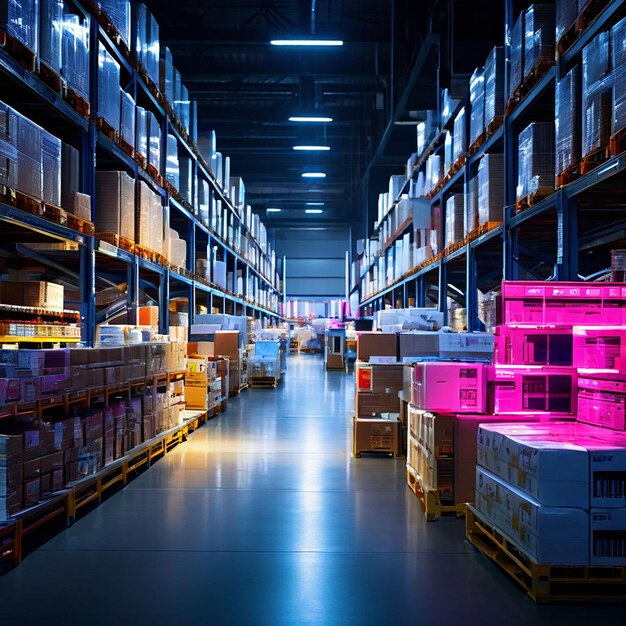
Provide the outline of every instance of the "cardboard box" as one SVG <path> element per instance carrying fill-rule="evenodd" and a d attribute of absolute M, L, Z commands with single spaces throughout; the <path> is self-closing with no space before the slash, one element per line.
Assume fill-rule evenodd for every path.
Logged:
<path fill-rule="evenodd" d="M 216 331 L 214 337 L 214 354 L 221 356 L 226 356 L 230 358 L 232 362 L 238 362 L 239 356 L 239 331 Z"/>
<path fill-rule="evenodd" d="M 423 331 L 422 332 L 402 333 L 398 333 L 398 345 L 399 361 L 410 358 L 415 357 L 437 357 L 439 354 L 439 333 Z"/>
<path fill-rule="evenodd" d="M 345 365 L 344 356 L 340 354 L 328 354 L 326 358 L 326 369 L 331 370 L 341 370 L 345 369 Z"/>
<path fill-rule="evenodd" d="M 204 410 L 208 409 L 209 405 L 208 394 L 208 389 L 206 386 L 202 387 L 193 387 L 185 386 L 185 397 L 187 408 L 191 409 Z"/>
<path fill-rule="evenodd" d="M 138 317 L 140 326 L 148 326 L 157 327 L 159 323 L 158 307 L 154 306 L 143 306 L 138 308 Z"/>
<path fill-rule="evenodd" d="M 368 418 L 377 417 L 385 413 L 400 413 L 400 401 L 397 390 L 390 393 L 358 393 L 356 399 L 356 416 L 360 418 Z"/>
<path fill-rule="evenodd" d="M 58 284 L 40 281 L 0 281 L 0 302 L 5 304 L 62 310 L 64 306 L 64 287 Z"/>
<path fill-rule="evenodd" d="M 391 356 L 396 357 L 396 333 L 366 332 L 359 332 L 357 335 L 357 360 L 368 362 L 371 356 Z"/>
<path fill-rule="evenodd" d="M 392 420 L 382 419 L 365 419 L 353 418 L 353 453 L 355 457 L 360 457 L 362 452 L 384 452 L 396 456 L 402 455 L 399 448 L 400 438 L 400 421 L 397 419 Z"/>

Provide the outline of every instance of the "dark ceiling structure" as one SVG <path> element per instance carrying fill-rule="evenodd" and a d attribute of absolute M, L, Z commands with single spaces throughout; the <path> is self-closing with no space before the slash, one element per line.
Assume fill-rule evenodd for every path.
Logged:
<path fill-rule="evenodd" d="M 318 219 L 326 223 L 354 223 L 364 225 L 368 218 L 364 208 L 385 186 L 390 173 L 399 173 L 415 147 L 415 121 L 423 119 L 425 110 L 436 108 L 438 88 L 451 72 L 453 53 L 460 57 L 454 72 L 471 72 L 471 64 L 481 63 L 502 33 L 493 33 L 483 26 L 478 34 L 458 15 L 471 16 L 481 3 L 492 12 L 494 4 L 502 5 L 493 17 L 494 25 L 502 22 L 504 2 L 453 2 L 442 0 L 157 0 L 148 3 L 158 19 L 162 45 L 168 45 L 193 99 L 197 100 L 200 143 L 211 129 L 217 132 L 218 149 L 231 158 L 231 174 L 245 178 L 248 202 L 263 214 L 268 207 L 282 210 L 266 214 L 271 226 Z M 271 46 L 271 39 L 316 38 L 344 40 L 342 47 L 302 48 Z M 441 25 L 460 18 L 455 45 L 466 49 L 455 53 L 437 34 Z M 290 122 L 289 116 L 312 115 L 332 117 L 332 123 L 307 124 Z M 329 145 L 328 152 L 295 152 L 293 145 Z M 305 215 L 305 208 L 323 205 L 323 215 Z M 302 178 L 304 172 L 326 172 L 326 179 Z"/>

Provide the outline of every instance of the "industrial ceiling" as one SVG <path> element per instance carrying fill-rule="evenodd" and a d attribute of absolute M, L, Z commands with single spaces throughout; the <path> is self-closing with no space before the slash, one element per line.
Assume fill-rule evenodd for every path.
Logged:
<path fill-rule="evenodd" d="M 231 157 L 231 173 L 244 178 L 249 202 L 274 226 L 315 221 L 365 225 L 370 218 L 364 208 L 386 185 L 385 181 L 391 173 L 402 173 L 404 164 L 415 149 L 415 126 L 409 123 L 422 118 L 424 110 L 437 108 L 437 88 L 447 73 L 438 72 L 438 67 L 452 68 L 453 49 L 436 35 L 442 22 L 455 19 L 456 72 L 471 72 L 471 64 L 479 64 L 503 33 L 490 31 L 488 26 L 477 33 L 458 15 L 478 10 L 481 3 L 493 13 L 493 24 L 502 24 L 504 2 L 448 2 L 436 0 L 181 0 L 157 0 L 148 4 L 159 20 L 162 45 L 168 45 L 193 99 L 198 102 L 200 144 L 211 129 L 217 132 L 218 150 Z M 313 47 L 271 46 L 273 39 L 341 39 L 343 46 Z M 291 123 L 290 116 L 313 116 L 332 118 L 332 123 Z M 324 152 L 294 151 L 293 146 L 314 144 L 331 148 Z M 307 178 L 302 174 L 325 173 L 326 178 Z M 318 214 L 306 213 L 306 209 L 322 210 Z"/>

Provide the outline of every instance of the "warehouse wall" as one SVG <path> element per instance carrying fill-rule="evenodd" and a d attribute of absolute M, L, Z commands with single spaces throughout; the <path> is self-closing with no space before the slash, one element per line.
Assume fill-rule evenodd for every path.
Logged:
<path fill-rule="evenodd" d="M 275 233 L 275 242 L 277 258 L 287 257 L 287 296 L 301 298 L 345 298 L 345 254 L 350 245 L 350 228 L 328 228 L 317 230 L 293 227 L 294 228 L 280 228 Z"/>

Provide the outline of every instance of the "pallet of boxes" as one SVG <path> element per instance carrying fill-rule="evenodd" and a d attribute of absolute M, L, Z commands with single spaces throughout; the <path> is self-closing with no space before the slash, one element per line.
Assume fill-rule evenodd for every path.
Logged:
<path fill-rule="evenodd" d="M 402 456 L 403 452 L 400 445 L 401 438 L 399 393 L 402 389 L 402 364 L 396 360 L 396 333 L 363 332 L 357 334 L 356 395 L 356 408 L 353 423 L 353 453 L 356 458 L 367 452 L 383 453 L 392 457 Z"/>
<path fill-rule="evenodd" d="M 218 363 L 225 359 L 215 359 L 214 357 L 191 354 L 187 360 L 187 369 L 185 379 L 185 400 L 188 409 L 194 410 L 205 411 L 209 417 L 214 417 L 220 412 L 223 395 L 222 380 L 218 372 Z"/>
<path fill-rule="evenodd" d="M 478 458 L 474 507 L 467 508 L 467 539 L 509 575 L 537 602 L 600 600 L 626 600 L 626 284 L 617 283 L 504 282 L 502 289 L 502 325 L 496 329 L 495 410 L 503 419 L 512 411 L 540 414 L 541 423 L 481 424 L 477 438 Z"/>

